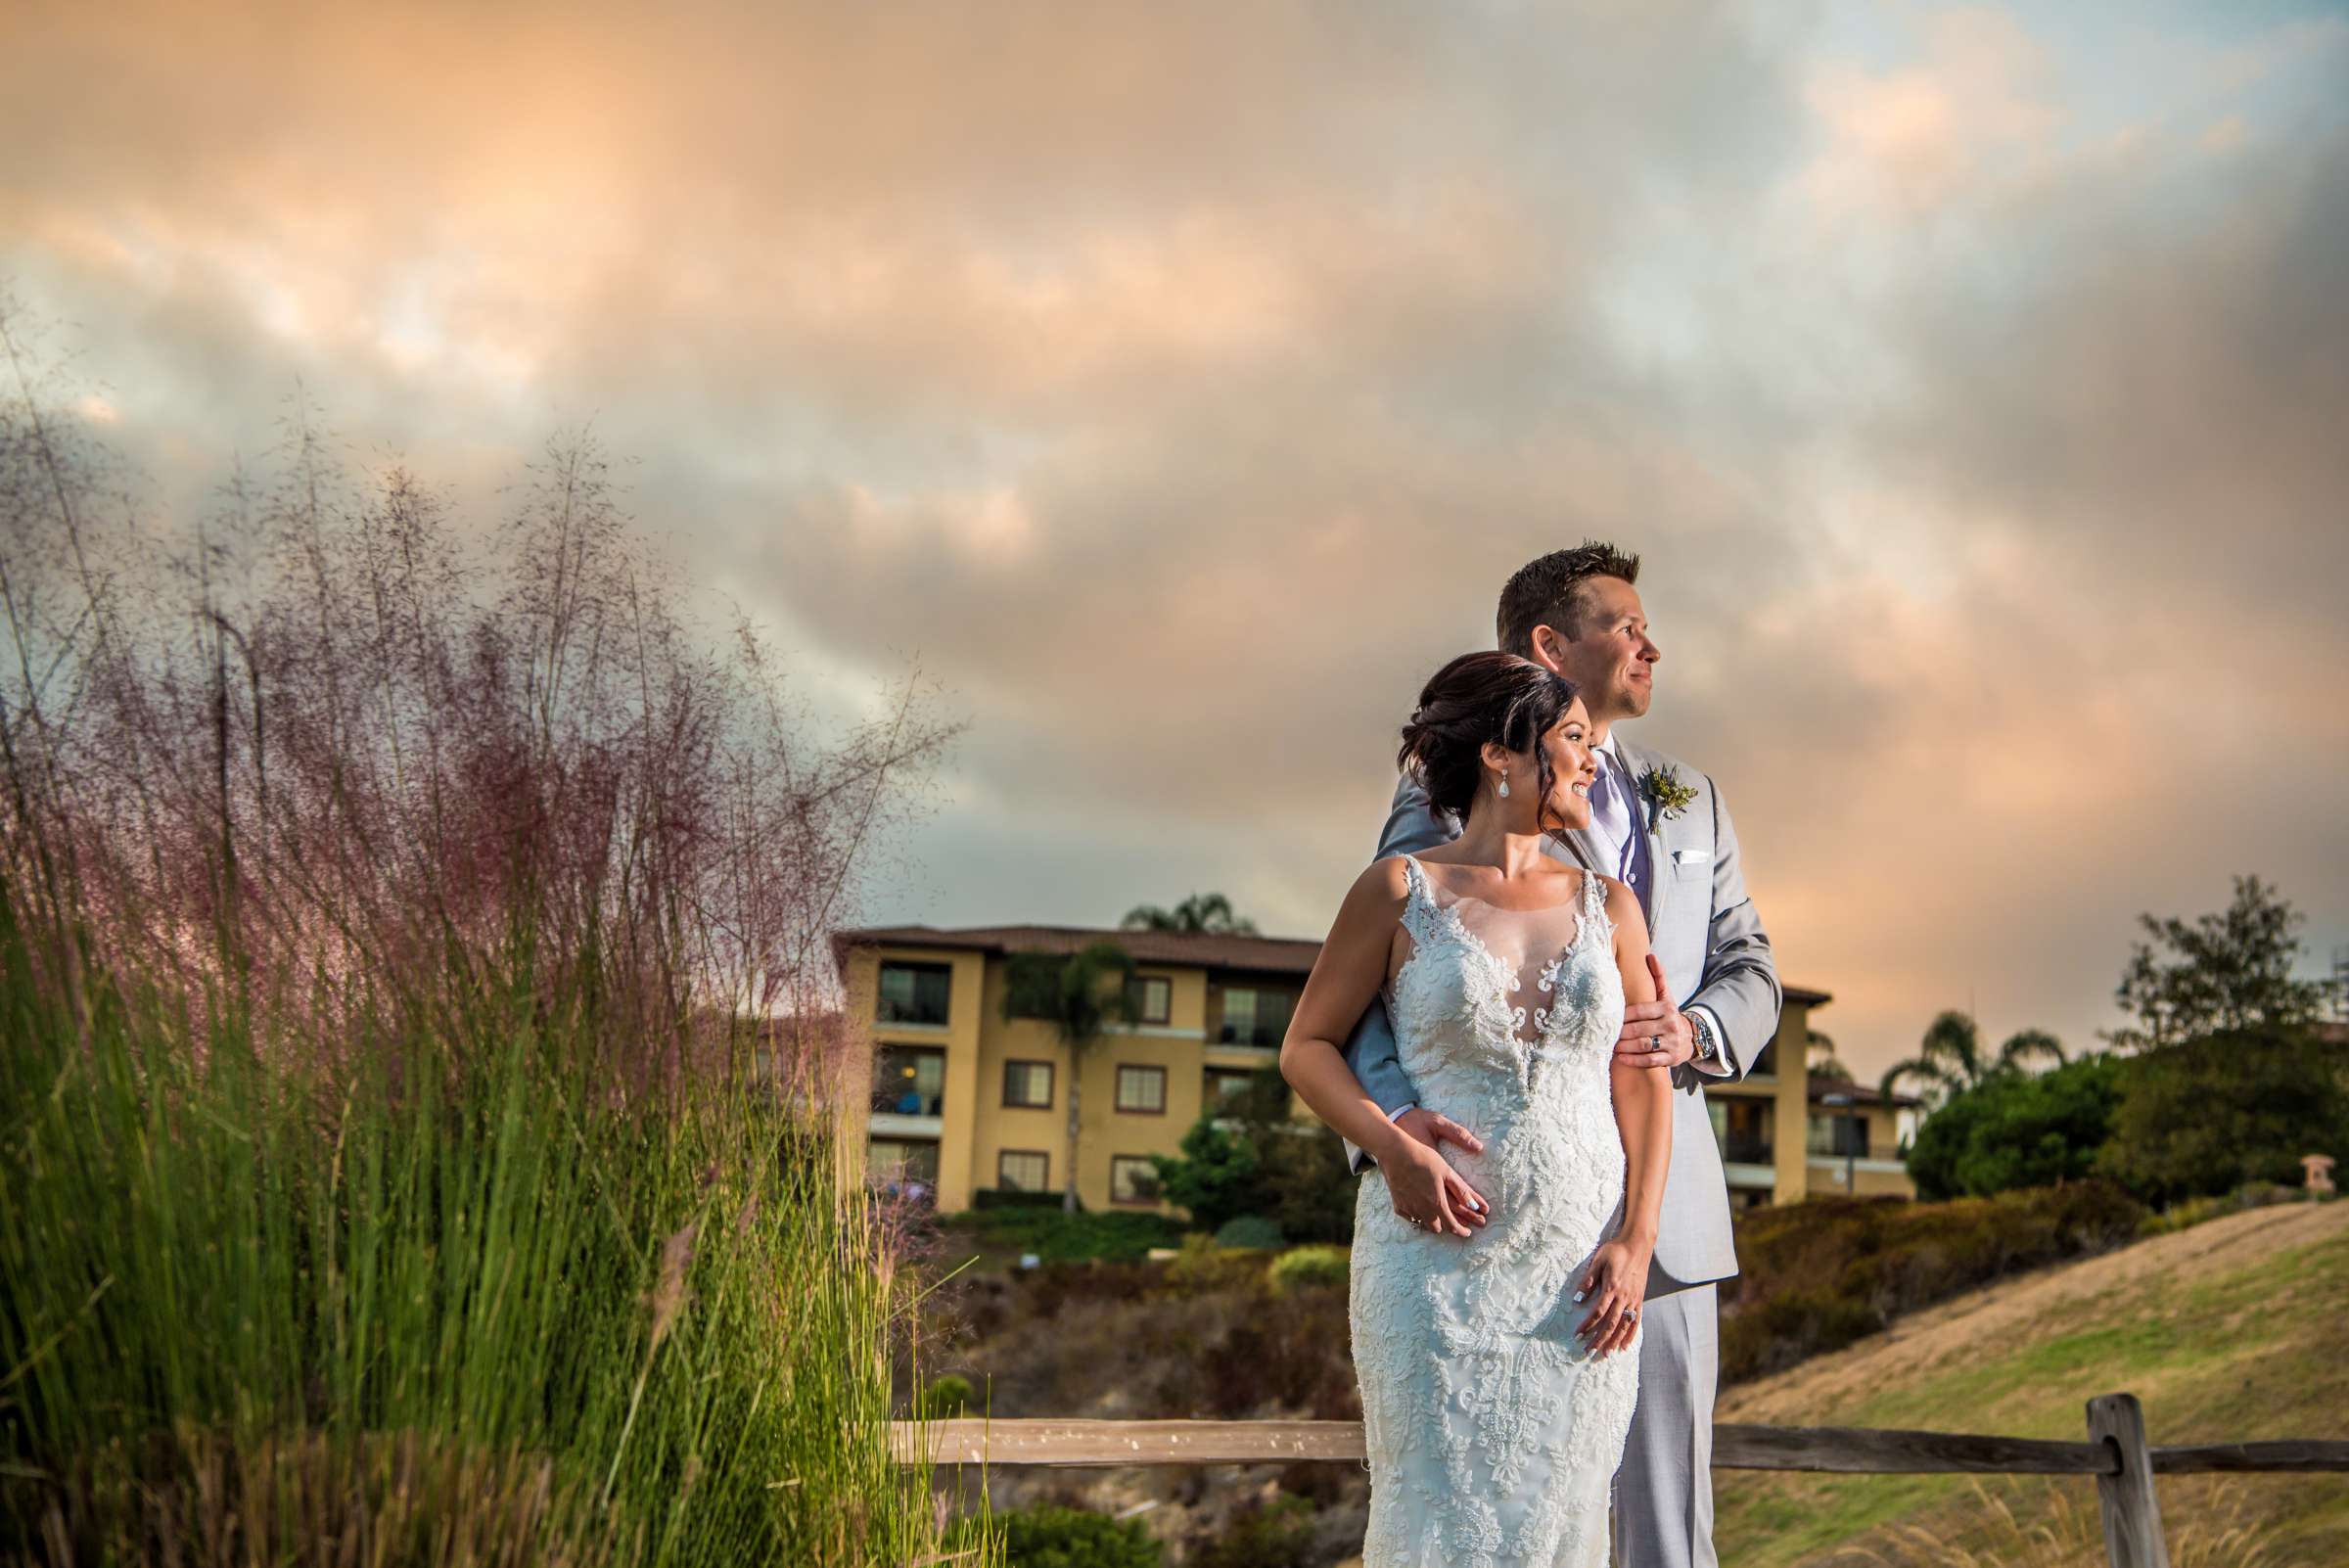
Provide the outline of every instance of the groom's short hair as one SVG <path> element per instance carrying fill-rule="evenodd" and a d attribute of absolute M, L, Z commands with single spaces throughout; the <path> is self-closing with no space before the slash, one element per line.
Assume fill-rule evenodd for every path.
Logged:
<path fill-rule="evenodd" d="M 1578 637 L 1583 583 L 1593 576 L 1613 576 L 1635 584 L 1640 559 L 1600 541 L 1589 540 L 1577 547 L 1550 552 L 1523 566 L 1508 580 L 1501 592 L 1497 619 L 1497 647 L 1525 658 L 1533 657 L 1533 634 L 1538 625 L 1550 624 L 1572 640 Z"/>

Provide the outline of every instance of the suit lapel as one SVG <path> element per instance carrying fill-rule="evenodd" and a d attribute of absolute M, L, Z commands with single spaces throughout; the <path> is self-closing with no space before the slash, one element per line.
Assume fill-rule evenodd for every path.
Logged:
<path fill-rule="evenodd" d="M 1563 836 L 1571 846 L 1579 867 L 1585 869 L 1595 867 L 1603 863 L 1597 849 L 1587 830 L 1569 828 Z M 1553 850 L 1553 857 L 1564 857 L 1555 855 L 1553 840 L 1544 846 Z"/>

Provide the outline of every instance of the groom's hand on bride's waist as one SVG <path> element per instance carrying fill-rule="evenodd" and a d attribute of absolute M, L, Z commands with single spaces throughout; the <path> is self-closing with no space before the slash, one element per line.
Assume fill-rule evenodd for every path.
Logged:
<path fill-rule="evenodd" d="M 1669 1070 L 1690 1060 L 1695 1051 L 1694 1031 L 1687 1018 L 1669 999 L 1672 994 L 1659 960 L 1650 951 L 1647 962 L 1659 1000 L 1630 1003 L 1625 1008 L 1624 1023 L 1615 1047 L 1616 1056 L 1631 1065 Z"/>
<path fill-rule="evenodd" d="M 1482 1152 L 1482 1139 L 1450 1118 L 1416 1105 L 1395 1117 L 1393 1125 L 1403 1134 L 1380 1160 L 1396 1214 L 1436 1232 L 1463 1236 L 1487 1223 L 1491 1213 L 1490 1202 L 1437 1152 L 1446 1140 L 1471 1153 Z"/>

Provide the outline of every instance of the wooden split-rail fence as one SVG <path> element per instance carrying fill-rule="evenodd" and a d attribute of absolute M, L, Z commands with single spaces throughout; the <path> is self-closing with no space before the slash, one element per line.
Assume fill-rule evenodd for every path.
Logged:
<path fill-rule="evenodd" d="M 2170 1568 L 2153 1482 L 2155 1475 L 2217 1472 L 2349 1472 L 2349 1442 L 2294 1440 L 2151 1447 L 2138 1398 L 2122 1392 L 2087 1402 L 2087 1441 L 2073 1442 L 1911 1430 L 1716 1424 L 1713 1458 L 1715 1468 L 1864 1474 L 1938 1473 L 2088 1475 L 2096 1481 L 2103 1533 L 2112 1568 Z M 1363 1460 L 1363 1427 L 1357 1421 L 951 1419 L 895 1423 L 891 1438 L 898 1460 L 943 1465 L 1010 1464 L 1092 1467 Z"/>

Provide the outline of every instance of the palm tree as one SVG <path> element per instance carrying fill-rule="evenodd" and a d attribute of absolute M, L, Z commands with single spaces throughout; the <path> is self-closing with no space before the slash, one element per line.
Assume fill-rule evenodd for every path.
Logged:
<path fill-rule="evenodd" d="M 1255 936 L 1260 934 L 1254 922 L 1236 914 L 1229 899 L 1221 893 L 1193 894 L 1171 911 L 1156 905 L 1139 905 L 1126 913 L 1121 928 L 1182 933 Z"/>
<path fill-rule="evenodd" d="M 1113 941 L 1096 941 L 1074 954 L 1025 951 L 1009 955 L 1002 1008 L 1004 1019 L 1043 1019 L 1052 1025 L 1069 1058 L 1064 1213 L 1076 1213 L 1082 1056 L 1113 1022 L 1132 1023 L 1138 1020 L 1138 1001 L 1129 983 L 1135 970 L 1134 958 Z"/>
<path fill-rule="evenodd" d="M 1938 1014 L 1921 1037 L 1919 1055 L 1890 1067 L 1881 1080 L 1880 1091 L 1888 1097 L 1895 1093 L 1899 1080 L 1919 1080 L 1921 1095 L 1931 1106 L 2002 1075 L 2022 1071 L 2030 1057 L 2050 1057 L 2059 1065 L 2068 1058 L 2058 1038 L 2043 1030 L 2027 1029 L 2008 1038 L 1994 1056 L 1984 1055 L 1976 1022 L 1966 1013 L 1953 1009 Z"/>
<path fill-rule="evenodd" d="M 1856 1077 L 1836 1054 L 1835 1044 L 1831 1037 L 1816 1030 L 1810 1030 L 1808 1039 L 1808 1071 L 1811 1077 L 1844 1083 L 1857 1083 Z"/>

